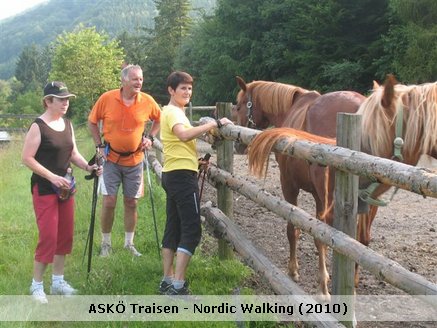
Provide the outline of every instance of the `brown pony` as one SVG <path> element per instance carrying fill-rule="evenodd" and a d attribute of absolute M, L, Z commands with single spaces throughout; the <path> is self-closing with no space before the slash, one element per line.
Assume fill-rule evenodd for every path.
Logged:
<path fill-rule="evenodd" d="M 361 104 L 357 113 L 362 115 L 362 151 L 381 157 L 390 158 L 395 154 L 398 159 L 408 164 L 415 165 L 423 153 L 437 158 L 437 83 L 431 83 L 407 86 L 398 84 L 393 77 L 389 76 L 383 87 L 377 86 L 369 97 Z M 249 152 L 249 164 L 258 176 L 264 173 L 263 167 L 267 157 L 274 143 L 280 138 L 291 134 L 296 138 L 296 131 L 291 131 L 272 129 L 262 133 L 253 140 Z M 319 199 L 328 210 L 324 218 L 327 223 L 332 223 L 332 201 L 333 195 L 332 170 L 328 171 L 327 182 L 322 175 L 317 172 L 317 165 L 309 164 L 309 182 L 319 195 Z M 370 213 L 366 216 L 367 222 L 359 222 L 358 230 L 362 233 L 369 233 L 371 224 L 376 212 L 376 207 L 371 207 Z M 391 187 L 379 184 L 372 192 L 372 199 L 375 199 Z M 281 175 L 284 169 L 291 175 L 296 174 L 283 164 L 291 162 L 283 159 L 280 163 Z M 315 122 L 316 114 L 307 114 L 307 126 L 311 126 L 308 121 Z M 328 195 L 324 194 L 326 189 L 320 186 L 329 181 Z M 320 257 L 324 256 L 326 246 L 318 246 L 318 250 L 322 249 Z M 400 153 L 396 155 L 396 145 L 401 145 Z M 322 286 L 324 277 L 323 272 L 320 277 Z M 322 143 L 330 143 L 326 140 L 318 140 Z M 360 180 L 360 184 L 366 184 L 366 182 Z M 327 291 L 323 294 L 328 296 Z M 320 263 L 324 264 L 321 259 Z"/>
<path fill-rule="evenodd" d="M 264 129 L 272 125 L 276 127 L 287 127 L 305 131 L 321 136 L 331 138 L 336 138 L 336 117 L 338 112 L 355 113 L 366 98 L 356 92 L 348 91 L 338 91 L 321 95 L 317 92 L 286 84 L 264 81 L 256 81 L 246 84 L 243 79 L 237 76 L 237 82 L 241 89 L 237 97 L 237 103 L 233 109 L 233 116 L 239 125 L 259 129 Z M 326 204 L 332 203 L 332 193 L 324 194 L 326 169 L 303 160 L 280 154 L 275 154 L 279 165 L 281 186 L 285 200 L 296 206 L 299 192 L 302 189 L 312 194 L 316 203 L 316 217 L 328 223 L 332 223 L 332 211 L 326 213 Z M 298 281 L 299 279 L 296 251 L 300 230 L 288 222 L 287 227 L 287 235 L 290 247 L 290 254 L 288 266 L 288 272 L 293 280 Z M 370 224 L 376 214 L 376 207 L 360 206 L 358 233 L 358 240 L 367 246 L 370 239 Z M 329 275 L 326 268 L 326 247 L 316 240 L 316 246 L 319 252 L 319 293 L 329 299 L 329 294 L 327 286 Z M 358 274 L 354 280 L 358 283 Z"/>

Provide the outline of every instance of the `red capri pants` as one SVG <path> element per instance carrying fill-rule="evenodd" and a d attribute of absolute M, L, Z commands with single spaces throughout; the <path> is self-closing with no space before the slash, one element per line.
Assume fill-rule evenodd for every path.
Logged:
<path fill-rule="evenodd" d="M 70 254 L 72 250 L 74 223 L 74 195 L 65 201 L 59 201 L 57 194 L 43 195 L 39 196 L 37 184 L 35 185 L 32 192 L 33 203 L 39 234 L 38 243 L 35 252 L 35 260 L 42 263 L 52 263 L 55 255 L 63 255 Z"/>

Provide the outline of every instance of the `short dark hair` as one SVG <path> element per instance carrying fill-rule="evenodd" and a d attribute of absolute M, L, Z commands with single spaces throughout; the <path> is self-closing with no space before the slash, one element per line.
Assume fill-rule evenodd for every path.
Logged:
<path fill-rule="evenodd" d="M 167 81 L 167 87 L 171 87 L 175 91 L 179 84 L 184 83 L 193 85 L 193 79 L 191 75 L 185 72 L 181 71 L 174 71 L 168 76 Z"/>

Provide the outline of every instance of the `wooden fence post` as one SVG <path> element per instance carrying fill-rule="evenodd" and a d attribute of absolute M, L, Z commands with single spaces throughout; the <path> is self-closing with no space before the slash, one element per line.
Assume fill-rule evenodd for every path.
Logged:
<path fill-rule="evenodd" d="M 337 170 L 335 176 L 335 189 L 334 196 L 335 200 L 334 207 L 334 220 L 333 227 L 345 233 L 353 238 L 356 238 L 356 223 L 358 195 L 358 176 Z M 349 303 L 353 303 L 355 262 L 346 256 L 334 251 L 332 268 L 333 294 L 334 303 L 344 302 L 340 299 L 348 297 Z M 337 116 L 337 145 L 343 147 L 353 150 L 360 150 L 361 140 L 361 116 L 353 114 L 339 113 Z M 354 304 L 350 304 L 351 311 L 348 311 L 348 320 L 342 323 L 347 327 L 354 327 L 356 322 L 354 319 L 355 315 Z"/>
<path fill-rule="evenodd" d="M 220 140 L 217 145 L 217 167 L 233 174 L 233 154 L 234 142 L 229 140 Z M 231 218 L 233 217 L 233 191 L 223 184 L 217 184 L 217 198 L 218 208 L 226 215 Z M 218 251 L 220 259 L 229 259 L 233 258 L 233 250 L 224 239 L 218 239 Z M 231 118 L 232 103 L 216 103 L 217 111 L 217 117 L 219 118 L 224 117 Z"/>

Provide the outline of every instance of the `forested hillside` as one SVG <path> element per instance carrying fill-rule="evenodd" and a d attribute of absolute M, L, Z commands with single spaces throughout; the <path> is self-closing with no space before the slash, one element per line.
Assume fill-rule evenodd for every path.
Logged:
<path fill-rule="evenodd" d="M 0 21 L 0 75 L 0 79 L 7 79 L 14 74 L 16 59 L 25 46 L 29 46 L 33 43 L 42 46 L 46 45 L 64 31 L 70 31 L 81 22 L 84 26 L 95 26 L 98 31 L 104 31 L 114 37 L 125 31 L 132 33 L 141 28 L 153 28 L 154 21 L 157 11 L 153 0 L 101 0 L 97 1 L 81 0 L 50 0 L 20 15 Z M 194 17 L 200 15 L 202 11 L 211 12 L 216 0 L 192 0 L 192 10 L 190 15 Z"/>
<path fill-rule="evenodd" d="M 392 73 L 403 84 L 417 84 L 437 80 L 437 0 L 328 0 L 255 0 L 247 1 L 223 0 L 101 0 L 94 3 L 89 0 L 51 0 L 45 5 L 9 20 L 0 23 L 0 65 L 3 60 L 3 78 L 0 74 L 0 113 L 35 113 L 39 111 L 42 88 L 47 81 L 58 79 L 64 81 L 79 95 L 70 114 L 82 122 L 90 107 L 101 92 L 119 85 L 119 70 L 123 62 L 140 64 L 144 72 L 143 91 L 150 93 L 161 105 L 169 101 L 165 82 L 169 73 L 175 70 L 184 70 L 191 74 L 196 82 L 192 102 L 196 105 L 212 105 L 219 101 L 234 102 L 239 88 L 234 80 L 237 74 L 247 81 L 266 80 L 287 83 L 322 92 L 350 89 L 367 95 L 374 81 L 383 82 L 387 73 Z M 199 7 L 207 10 L 208 15 L 200 15 Z M 4 78 L 5 69 L 11 74 Z M 17 56 L 16 66 L 12 56 Z"/>

